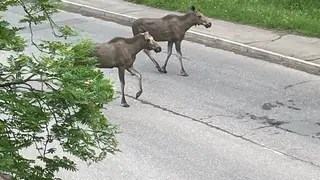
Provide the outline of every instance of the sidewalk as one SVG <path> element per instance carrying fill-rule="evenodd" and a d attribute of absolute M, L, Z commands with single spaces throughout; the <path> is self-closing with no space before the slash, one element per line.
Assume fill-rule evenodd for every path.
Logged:
<path fill-rule="evenodd" d="M 246 45 L 273 52 L 283 55 L 300 59 L 311 63 L 305 63 L 311 66 L 317 66 L 319 69 L 320 61 L 320 39 L 316 38 L 305 37 L 288 34 L 282 34 L 274 31 L 259 29 L 251 26 L 241 25 L 219 20 L 212 19 L 213 26 L 207 29 L 201 26 L 193 27 L 189 30 L 208 35 L 214 36 Z M 182 13 L 166 11 L 127 2 L 123 0 L 67 0 L 70 2 L 81 4 L 104 10 L 126 15 L 137 18 L 144 17 L 162 17 L 169 13 L 180 14 Z M 291 62 L 277 62 L 275 63 L 283 64 L 290 67 L 295 65 L 290 64 Z M 284 61 L 282 60 L 273 60 L 276 61 Z"/>

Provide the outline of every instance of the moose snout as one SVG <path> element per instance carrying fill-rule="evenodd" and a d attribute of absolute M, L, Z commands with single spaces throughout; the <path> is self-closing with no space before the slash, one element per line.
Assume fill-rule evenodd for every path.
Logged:
<path fill-rule="evenodd" d="M 213 23 L 209 22 L 204 25 L 206 28 L 210 28 L 212 24 Z"/>
<path fill-rule="evenodd" d="M 157 53 L 158 53 L 162 51 L 162 49 L 159 45 L 159 47 L 157 47 L 153 50 Z"/>

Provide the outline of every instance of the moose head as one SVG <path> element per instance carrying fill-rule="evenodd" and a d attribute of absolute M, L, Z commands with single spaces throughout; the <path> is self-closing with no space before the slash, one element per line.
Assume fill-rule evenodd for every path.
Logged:
<path fill-rule="evenodd" d="M 193 5 L 192 4 L 189 8 L 189 9 L 192 13 L 194 17 L 195 22 L 196 20 L 197 25 L 202 25 L 207 28 L 211 27 L 212 24 L 211 23 L 209 19 L 200 12 L 195 9 L 197 8 Z"/>

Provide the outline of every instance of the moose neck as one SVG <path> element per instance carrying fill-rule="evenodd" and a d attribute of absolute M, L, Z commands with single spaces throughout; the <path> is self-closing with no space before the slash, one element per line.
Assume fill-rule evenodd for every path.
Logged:
<path fill-rule="evenodd" d="M 130 46 L 128 48 L 130 54 L 135 55 L 143 49 L 145 44 L 144 36 L 140 34 L 137 35 L 131 38 L 127 39 L 127 41 L 126 41 Z"/>
<path fill-rule="evenodd" d="M 180 16 L 180 18 L 179 18 L 181 22 L 180 27 L 182 29 L 186 32 L 187 31 L 193 26 L 197 24 L 196 20 L 194 20 L 194 17 L 192 13 L 187 13 L 184 15 Z"/>

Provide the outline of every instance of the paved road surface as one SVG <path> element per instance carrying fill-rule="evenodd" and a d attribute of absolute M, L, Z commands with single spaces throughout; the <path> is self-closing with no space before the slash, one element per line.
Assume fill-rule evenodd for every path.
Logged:
<path fill-rule="evenodd" d="M 135 66 L 142 74 L 144 91 L 139 101 L 128 97 L 128 103 L 132 106 L 127 109 L 120 106 L 120 99 L 106 106 L 109 110 L 105 112 L 112 121 L 120 125 L 123 132 L 119 137 L 120 145 L 122 152 L 88 168 L 85 164 L 79 162 L 80 171 L 75 173 L 59 173 L 63 179 L 76 179 L 127 180 L 131 179 L 144 180 L 161 180 L 165 179 L 184 180 L 250 180 L 315 180 L 320 178 L 320 144 L 319 77 L 302 72 L 254 59 L 184 41 L 182 45 L 182 51 L 185 58 L 184 64 L 189 77 L 178 76 L 179 70 L 179 62 L 175 54 L 171 58 L 167 67 L 168 74 L 159 74 L 145 54 L 139 53 Z M 81 34 L 100 42 L 109 40 L 115 36 L 131 36 L 130 28 L 92 18 L 64 12 L 55 17 L 57 24 L 68 24 L 79 30 Z M 136 78 L 126 73 L 126 94 L 134 96 L 138 88 Z M 53 39 L 50 29 L 45 24 L 34 28 L 37 39 Z M 19 17 L 20 10 L 15 8 L 4 16 L 12 22 L 16 22 Z M 119 83 L 116 70 L 104 70 L 106 76 L 114 79 L 119 89 Z M 166 56 L 166 44 L 161 42 L 164 52 L 155 56 L 158 62 L 162 65 Z M 22 33 L 25 37 L 29 36 L 29 32 L 25 29 Z"/>

